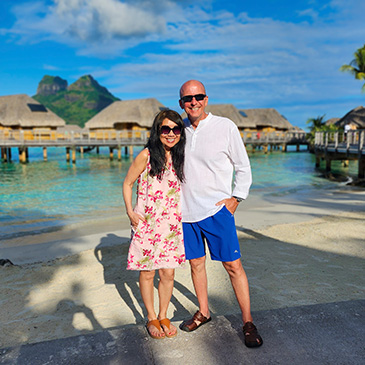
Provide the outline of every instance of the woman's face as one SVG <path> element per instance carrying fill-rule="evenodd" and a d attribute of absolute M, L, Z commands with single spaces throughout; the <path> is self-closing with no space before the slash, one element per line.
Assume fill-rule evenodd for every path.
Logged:
<path fill-rule="evenodd" d="M 181 133 L 181 127 L 180 127 L 174 122 L 166 118 L 165 118 L 162 123 L 160 127 L 160 140 L 164 147 L 166 151 L 168 151 L 173 147 L 180 141 Z"/>

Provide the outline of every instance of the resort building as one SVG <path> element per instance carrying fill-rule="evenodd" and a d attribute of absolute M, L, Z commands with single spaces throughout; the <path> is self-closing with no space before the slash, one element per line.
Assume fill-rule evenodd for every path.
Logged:
<path fill-rule="evenodd" d="M 230 104 L 208 104 L 205 110 L 215 115 L 226 117 L 232 120 L 237 126 L 240 132 L 249 131 L 256 131 L 255 125 L 252 121 L 245 118 L 242 114 L 234 105 Z"/>
<path fill-rule="evenodd" d="M 347 125 L 349 125 L 351 130 L 361 129 L 365 129 L 365 109 L 363 106 L 359 106 L 349 112 L 335 123 L 337 127 L 343 128 Z"/>
<path fill-rule="evenodd" d="M 122 131 L 126 130 L 133 131 L 149 130 L 157 113 L 167 108 L 155 98 L 148 98 L 146 99 L 127 100 L 121 101 L 116 101 L 101 111 L 87 122 L 85 125 L 85 129 L 96 132 L 105 132 Z"/>
<path fill-rule="evenodd" d="M 256 127 L 254 123 L 250 120 L 244 117 L 240 111 L 232 104 L 208 104 L 205 110 L 207 113 L 211 113 L 215 115 L 228 118 L 232 120 L 236 124 L 239 129 L 241 133 L 245 131 L 256 131 Z M 182 117 L 183 119 L 187 118 L 186 112 L 182 112 Z"/>
<path fill-rule="evenodd" d="M 281 131 L 283 132 L 295 130 L 295 127 L 283 116 L 274 108 L 260 108 L 256 109 L 242 109 L 239 111 L 248 124 L 253 125 L 257 132 L 263 132 L 268 133 L 277 131 Z"/>
<path fill-rule="evenodd" d="M 58 138 L 62 138 L 62 137 L 66 139 L 71 136 L 73 136 L 80 139 L 83 133 L 83 129 L 79 126 L 74 124 L 67 124 L 65 125 L 57 128 L 58 136 Z"/>
<path fill-rule="evenodd" d="M 0 96 L 0 130 L 5 136 L 11 133 L 22 133 L 25 140 L 35 138 L 36 135 L 41 137 L 52 138 L 52 132 L 55 136 L 57 128 L 65 126 L 65 121 L 37 101 L 25 94 L 17 94 L 19 95 Z"/>
<path fill-rule="evenodd" d="M 327 119 L 329 120 L 325 121 L 325 125 L 329 126 L 330 125 L 336 125 L 337 123 L 340 119 L 341 118 L 330 118 L 332 119 Z"/>

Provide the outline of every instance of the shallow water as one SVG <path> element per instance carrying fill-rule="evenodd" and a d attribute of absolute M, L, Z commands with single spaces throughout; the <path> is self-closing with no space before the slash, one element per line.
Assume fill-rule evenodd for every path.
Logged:
<path fill-rule="evenodd" d="M 122 193 L 122 183 L 132 160 L 129 156 L 124 156 L 120 162 L 115 158 L 113 162 L 109 160 L 109 150 L 101 148 L 99 155 L 94 152 L 85 153 L 83 157 L 77 154 L 77 161 L 75 165 L 66 162 L 65 149 L 61 148 L 48 148 L 48 162 L 43 162 L 43 153 L 41 148 L 30 148 L 29 153 L 29 163 L 25 164 L 18 163 L 18 156 L 13 148 L 13 163 L 0 163 L 0 239 L 7 239 L 54 230 L 58 227 L 97 219 L 101 217 L 109 217 L 124 212 Z M 311 189 L 325 189 L 337 184 L 321 178 L 319 172 L 315 170 L 315 160 L 314 155 L 304 152 L 290 151 L 286 153 L 275 151 L 266 155 L 260 152 L 250 154 L 253 178 L 251 194 L 266 195 L 309 194 Z M 351 163 L 349 168 L 344 169 L 339 161 L 333 164 L 333 172 L 356 176 L 356 163 Z M 135 148 L 134 156 L 141 150 Z"/>

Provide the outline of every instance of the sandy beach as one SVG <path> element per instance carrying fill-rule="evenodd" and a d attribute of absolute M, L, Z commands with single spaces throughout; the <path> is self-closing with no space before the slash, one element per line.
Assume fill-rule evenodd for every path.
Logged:
<path fill-rule="evenodd" d="M 31 343 L 89 333 L 125 325 L 142 324 L 146 320 L 138 287 L 138 273 L 125 270 L 129 236 L 128 222 L 122 214 L 106 220 L 100 220 L 84 226 L 71 226 L 60 231 L 14 239 L 0 242 L 0 258 L 12 260 L 15 266 L 1 267 L 1 284 L 0 313 L 1 319 L 0 348 L 26 343 Z M 243 255 L 242 260 L 248 276 L 251 288 L 252 311 L 256 311 L 321 303 L 327 303 L 365 298 L 364 266 L 365 252 L 365 190 L 340 186 L 332 190 L 318 190 L 315 194 L 299 196 L 251 197 L 241 205 L 236 213 L 236 223 Z M 238 308 L 226 274 L 221 264 L 208 260 L 209 296 L 212 315 L 238 314 Z M 175 287 L 169 313 L 173 321 L 183 320 L 196 310 L 197 303 L 190 277 L 188 263 L 185 269 L 177 269 Z"/>

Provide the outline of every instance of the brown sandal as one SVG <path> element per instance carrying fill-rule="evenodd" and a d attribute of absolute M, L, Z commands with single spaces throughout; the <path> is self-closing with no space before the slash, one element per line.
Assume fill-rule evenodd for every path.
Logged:
<path fill-rule="evenodd" d="M 194 331 L 204 324 L 209 323 L 207 322 L 211 321 L 211 317 L 208 318 L 206 317 L 198 310 L 191 319 L 185 321 L 180 325 L 180 329 L 187 332 L 191 332 Z M 200 324 L 196 324 L 195 320 L 200 322 Z"/>
<path fill-rule="evenodd" d="M 175 333 L 171 334 L 170 334 L 164 330 L 163 325 L 167 327 L 169 331 L 171 331 L 170 326 L 171 323 L 169 319 L 165 318 L 166 319 L 159 320 L 160 325 L 166 336 L 166 337 L 171 338 L 176 336 L 177 334 L 177 329 Z"/>
<path fill-rule="evenodd" d="M 164 331 L 162 336 L 158 336 L 152 335 L 149 329 L 152 326 L 154 326 L 157 330 L 162 331 L 163 331 L 160 325 L 160 323 L 158 319 L 156 319 L 147 322 L 146 327 L 148 334 L 154 339 L 163 339 L 165 338 L 165 334 Z"/>
<path fill-rule="evenodd" d="M 248 347 L 258 347 L 262 345 L 263 341 L 257 330 L 256 326 L 251 322 L 246 322 L 244 326 L 243 327 L 243 331 L 245 338 L 245 345 Z"/>

